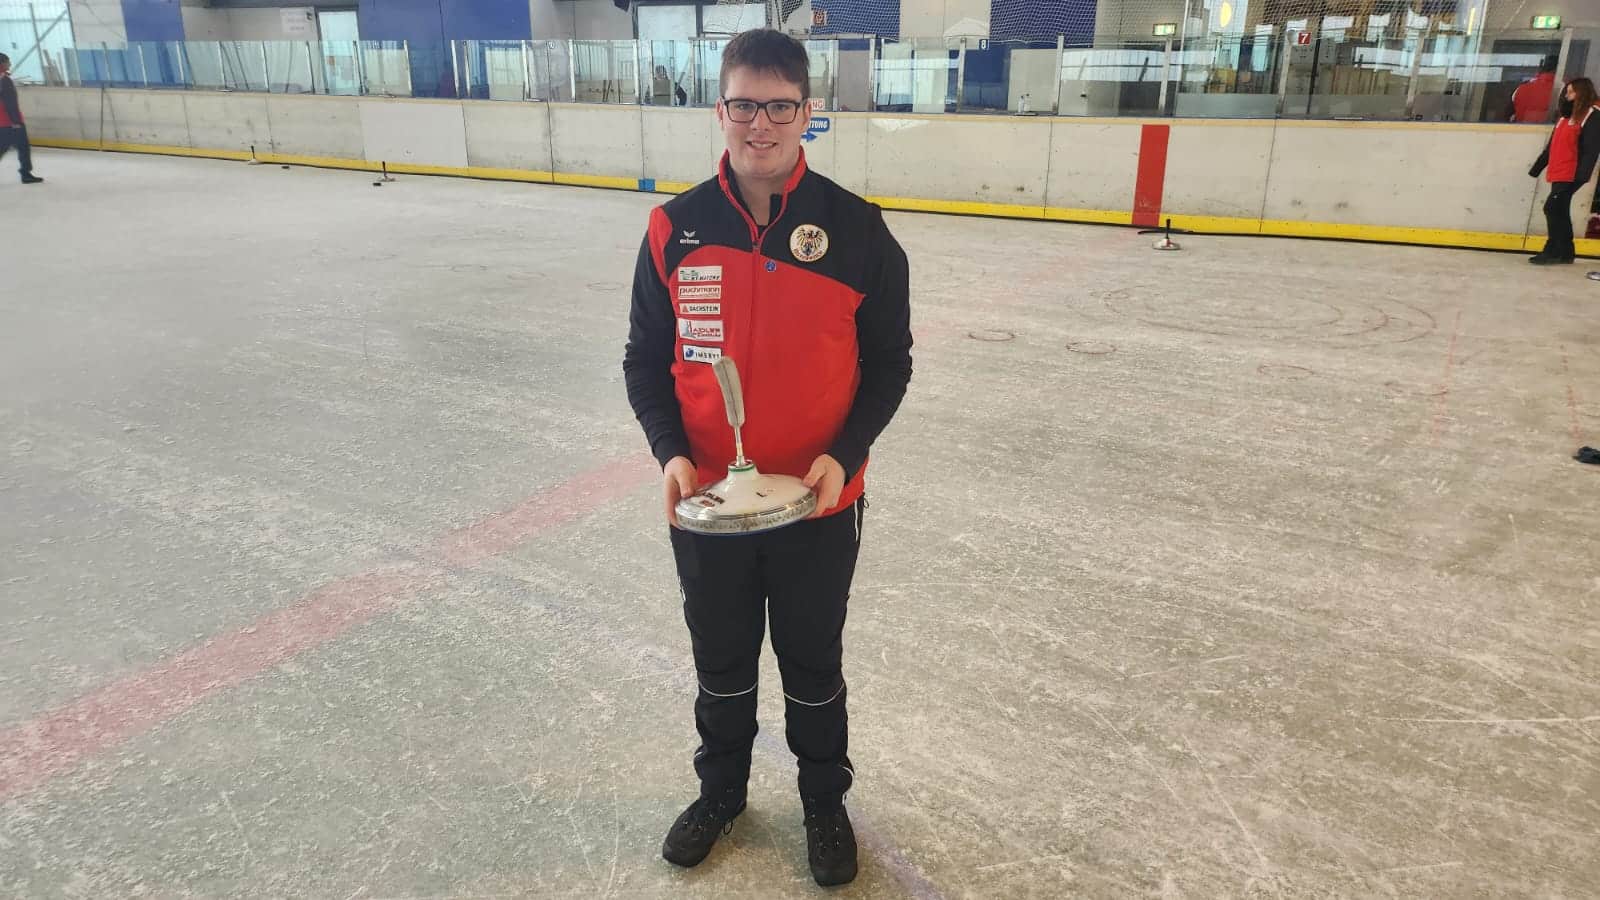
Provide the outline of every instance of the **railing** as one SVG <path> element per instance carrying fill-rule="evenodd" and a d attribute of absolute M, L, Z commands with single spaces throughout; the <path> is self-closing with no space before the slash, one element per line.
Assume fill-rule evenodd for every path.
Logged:
<path fill-rule="evenodd" d="M 1541 53 L 1482 53 L 1456 35 L 1412 34 L 1404 38 L 1367 40 L 1325 35 L 1311 46 L 1298 34 L 1265 27 L 1252 35 L 1214 36 L 1203 40 L 1126 42 L 1067 47 L 1062 40 L 1004 42 L 972 39 L 891 40 L 874 38 L 810 40 L 811 94 L 824 109 L 890 112 L 1117 116 L 1276 117 L 1451 121 L 1503 121 L 1512 91 L 1538 70 Z M 58 84 L 147 88 L 630 104 L 705 107 L 717 100 L 720 57 L 726 38 L 677 41 L 460 41 L 428 45 L 403 42 L 158 42 L 40 49 L 39 81 Z"/>

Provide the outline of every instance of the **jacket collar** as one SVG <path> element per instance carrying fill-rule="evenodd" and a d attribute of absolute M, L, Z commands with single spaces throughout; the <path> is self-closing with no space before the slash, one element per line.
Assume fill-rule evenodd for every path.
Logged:
<path fill-rule="evenodd" d="M 719 184 L 726 198 L 748 216 L 748 208 L 738 191 L 731 167 L 730 151 L 725 150 L 718 166 L 718 178 Z M 780 207 L 787 199 L 788 195 L 794 191 L 808 170 L 804 148 L 801 148 L 794 168 L 782 189 Z M 774 208 L 772 218 L 776 218 L 777 212 Z"/>

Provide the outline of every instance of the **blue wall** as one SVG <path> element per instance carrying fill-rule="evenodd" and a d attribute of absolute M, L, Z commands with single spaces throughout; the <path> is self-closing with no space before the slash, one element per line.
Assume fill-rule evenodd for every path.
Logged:
<path fill-rule="evenodd" d="M 126 32 L 128 42 L 181 41 L 185 40 L 179 0 L 121 0 Z"/>
<path fill-rule="evenodd" d="M 358 0 L 358 16 L 360 35 L 363 40 L 403 40 L 428 43 L 441 43 L 447 40 L 477 40 L 484 39 L 525 40 L 531 37 L 530 9 L 527 0 L 429 0 L 420 3 L 413 0 Z"/>
<path fill-rule="evenodd" d="M 443 0 L 445 30 L 448 39 L 485 39 L 526 40 L 531 37 L 530 7 L 528 1 L 514 2 L 510 0 Z"/>
<path fill-rule="evenodd" d="M 418 96 L 457 96 L 448 41 L 467 40 L 528 40 L 531 36 L 530 8 L 526 0 L 358 0 L 358 24 L 361 40 L 409 42 L 414 93 Z"/>

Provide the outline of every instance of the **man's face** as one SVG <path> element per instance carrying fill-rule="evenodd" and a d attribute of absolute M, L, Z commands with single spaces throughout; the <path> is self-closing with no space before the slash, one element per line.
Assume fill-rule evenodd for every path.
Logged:
<path fill-rule="evenodd" d="M 0 78 L 9 75 L 10 71 L 10 62 L 8 60 L 4 62 L 0 62 Z"/>
<path fill-rule="evenodd" d="M 725 91 L 716 108 L 718 121 L 724 133 L 733 169 L 737 174 L 747 178 L 782 180 L 790 174 L 798 159 L 802 137 L 810 122 L 809 105 L 802 99 L 802 88 L 773 73 L 738 67 L 729 72 Z M 758 109 L 752 122 L 737 122 L 734 118 L 743 118 L 736 101 L 785 101 L 796 105 L 793 120 L 787 123 L 774 123 L 769 109 Z"/>

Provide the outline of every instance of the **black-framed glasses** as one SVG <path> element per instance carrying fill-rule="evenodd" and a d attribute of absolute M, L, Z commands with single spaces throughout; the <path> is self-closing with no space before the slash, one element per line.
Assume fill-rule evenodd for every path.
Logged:
<path fill-rule="evenodd" d="M 801 102 L 781 99 L 762 102 L 752 100 L 723 98 L 723 105 L 729 117 L 733 122 L 743 124 L 753 122 L 758 112 L 764 109 L 770 122 L 776 125 L 790 124 L 795 121 L 801 107 Z"/>

